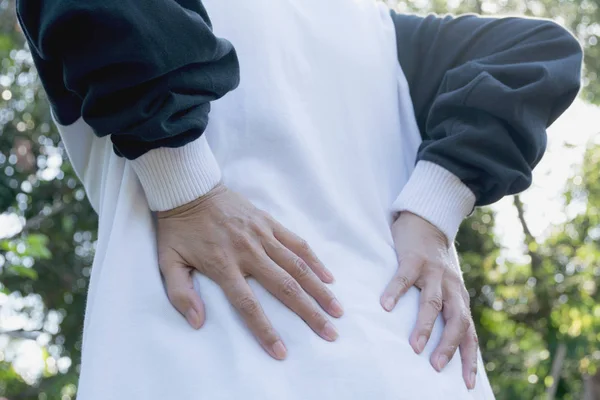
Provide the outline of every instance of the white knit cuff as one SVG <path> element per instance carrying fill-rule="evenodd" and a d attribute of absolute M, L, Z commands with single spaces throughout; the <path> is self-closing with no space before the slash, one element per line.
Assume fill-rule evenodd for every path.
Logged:
<path fill-rule="evenodd" d="M 152 150 L 134 160 L 130 161 L 137 175 L 146 194 L 150 209 L 154 211 L 163 211 L 175 208 L 190 202 L 209 192 L 221 180 L 221 171 L 204 135 L 196 140 L 178 148 L 160 148 Z"/>
<path fill-rule="evenodd" d="M 409 180 L 392 206 L 392 211 L 396 212 L 407 211 L 417 215 L 431 223 L 447 236 L 449 244 L 454 241 L 460 225 L 463 220 L 473 209 L 476 199 L 472 191 L 456 176 L 444 168 L 434 163 L 426 161 L 419 161 Z"/>

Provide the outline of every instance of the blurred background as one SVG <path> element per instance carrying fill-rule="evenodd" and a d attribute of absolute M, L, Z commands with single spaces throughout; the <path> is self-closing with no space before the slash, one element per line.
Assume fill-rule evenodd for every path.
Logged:
<path fill-rule="evenodd" d="M 388 1 L 389 5 L 402 12 L 477 13 L 488 15 L 523 15 L 550 18 L 570 29 L 586 50 L 584 89 L 574 104 L 549 130 L 549 151 L 536 171 L 533 187 L 519 196 L 506 198 L 492 207 L 480 209 L 464 223 L 457 238 L 487 372 L 498 399 L 559 399 L 600 400 L 600 167 L 600 63 L 600 0 L 419 0 L 412 2 Z M 13 0 L 0 0 L 0 400 L 70 400 L 76 398 L 85 299 L 95 246 L 97 220 L 70 165 L 57 132 L 51 122 L 47 102 L 15 17 Z"/>

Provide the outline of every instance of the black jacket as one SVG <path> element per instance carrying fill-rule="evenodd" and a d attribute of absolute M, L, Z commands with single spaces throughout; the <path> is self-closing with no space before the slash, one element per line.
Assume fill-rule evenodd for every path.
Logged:
<path fill-rule="evenodd" d="M 233 45 L 213 35 L 209 18 L 200 0 L 18 0 L 18 16 L 55 115 L 61 124 L 67 125 L 82 117 L 101 136 L 110 135 L 117 153 L 132 160 L 156 147 L 179 147 L 199 137 L 207 125 L 210 103 L 236 87 L 239 81 L 239 68 Z M 391 12 L 397 35 L 398 58 L 409 84 L 416 117 L 424 140 L 417 159 L 434 162 L 458 176 L 475 194 L 479 205 L 492 203 L 505 195 L 521 191 L 531 184 L 531 169 L 538 163 L 546 148 L 546 128 L 571 104 L 580 87 L 582 49 L 571 34 L 551 21 L 515 18 L 495 19 L 472 16 L 448 17 L 429 16 L 425 18 Z"/>

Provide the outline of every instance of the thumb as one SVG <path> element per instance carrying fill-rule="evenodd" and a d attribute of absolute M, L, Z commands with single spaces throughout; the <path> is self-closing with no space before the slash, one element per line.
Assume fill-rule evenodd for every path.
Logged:
<path fill-rule="evenodd" d="M 191 326 L 195 329 L 199 329 L 203 324 L 205 320 L 205 310 L 203 302 L 194 287 L 192 277 L 192 269 L 183 263 L 178 258 L 172 257 L 163 257 L 160 261 L 160 268 L 165 281 L 166 291 L 171 304 L 183 315 Z"/>

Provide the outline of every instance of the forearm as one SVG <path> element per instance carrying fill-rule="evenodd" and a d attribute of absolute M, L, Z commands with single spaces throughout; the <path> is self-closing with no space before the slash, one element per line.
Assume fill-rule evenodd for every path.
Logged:
<path fill-rule="evenodd" d="M 472 205 L 490 204 L 502 197 L 525 189 L 531 182 L 531 171 L 541 158 L 546 147 L 546 129 L 570 104 L 579 90 L 582 49 L 569 33 L 551 21 L 513 18 L 497 19 L 471 16 L 438 18 L 434 16 L 423 18 L 392 13 L 398 39 L 398 58 L 409 84 L 416 118 L 423 140 L 419 151 L 416 173 L 395 204 L 396 210 L 428 210 L 419 214 L 432 222 L 444 215 L 446 220 L 454 221 L 443 229 L 452 241 L 460 222 L 472 209 Z M 435 164 L 451 174 L 444 184 L 439 184 L 435 174 L 426 178 L 423 173 L 426 163 Z M 417 203 L 423 198 L 439 206 L 427 207 Z"/>
<path fill-rule="evenodd" d="M 426 220 L 438 228 L 446 237 L 450 244 L 454 239 L 459 227 L 463 220 L 473 209 L 476 199 L 474 194 L 458 177 L 439 165 L 428 161 L 419 161 L 405 186 L 393 204 L 392 209 L 397 212 L 408 211 Z"/>

